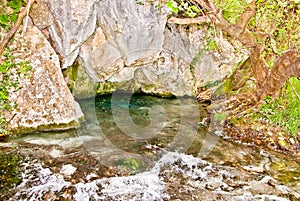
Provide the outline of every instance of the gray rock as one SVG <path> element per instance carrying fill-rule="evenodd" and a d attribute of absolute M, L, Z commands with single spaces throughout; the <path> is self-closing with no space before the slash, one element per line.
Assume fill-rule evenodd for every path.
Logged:
<path fill-rule="evenodd" d="M 71 86 L 73 95 L 77 98 L 84 98 L 93 96 L 97 93 L 102 94 L 112 93 L 118 89 L 132 92 L 136 91 L 163 96 L 193 96 L 197 94 L 198 88 L 205 86 L 208 82 L 215 82 L 227 76 L 233 67 L 241 58 L 235 52 L 231 44 L 223 38 L 221 33 L 216 33 L 214 38 L 220 50 L 204 51 L 205 38 L 207 33 L 207 26 L 200 28 L 195 25 L 184 26 L 167 24 L 167 16 L 165 12 L 158 12 L 154 5 L 149 4 L 139 5 L 136 1 L 114 0 L 103 0 L 99 1 L 91 0 L 76 1 L 66 0 L 38 0 L 31 10 L 30 14 L 35 27 L 28 27 L 28 31 L 23 38 L 17 35 L 12 49 L 19 60 L 30 60 L 33 67 L 31 83 L 24 79 L 21 84 L 23 88 L 18 92 L 12 95 L 11 99 L 17 101 L 19 108 L 13 114 L 7 114 L 11 120 L 11 127 L 15 129 L 20 128 L 29 128 L 28 132 L 46 128 L 52 130 L 51 124 L 56 128 L 70 128 L 75 126 L 75 121 L 82 116 L 79 106 L 74 101 L 72 96 L 67 87 L 60 70 L 74 65 L 75 60 L 78 64 L 77 76 L 66 76 L 65 80 Z"/>
<path fill-rule="evenodd" d="M 71 164 L 66 164 L 68 165 L 63 165 L 60 171 L 60 173 L 68 177 L 69 177 L 74 174 L 77 169 L 76 167 L 75 167 Z"/>
<path fill-rule="evenodd" d="M 82 117 L 82 113 L 80 109 L 74 105 L 74 99 L 65 82 L 60 69 L 58 56 L 39 29 L 34 26 L 29 25 L 26 32 L 23 36 L 18 33 L 15 36 L 13 41 L 10 45 L 12 53 L 18 61 L 30 61 L 30 65 L 32 66 L 32 70 L 29 72 L 30 78 L 23 77 L 20 81 L 20 90 L 11 93 L 10 98 L 11 102 L 16 102 L 19 106 L 7 115 L 10 125 L 10 129 L 15 133 L 24 133 L 42 130 L 52 130 L 73 128 L 78 125 L 77 119 Z"/>
<path fill-rule="evenodd" d="M 62 68 L 72 65 L 78 54 L 80 45 L 90 37 L 94 33 L 96 26 L 96 19 L 95 0 L 83 0 L 79 1 L 63 0 L 45 0 L 48 5 L 50 11 L 55 20 L 54 23 L 49 26 L 48 29 L 54 47 L 61 57 Z"/>

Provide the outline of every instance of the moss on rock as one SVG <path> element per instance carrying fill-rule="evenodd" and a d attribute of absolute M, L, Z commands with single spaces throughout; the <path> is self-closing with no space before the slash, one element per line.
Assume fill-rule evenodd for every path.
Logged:
<path fill-rule="evenodd" d="M 111 94 L 117 90 L 117 83 L 113 82 L 100 82 L 97 84 L 97 88 L 96 93 L 98 96 L 102 95 L 106 95 Z"/>
<path fill-rule="evenodd" d="M 8 153 L 4 151 L 0 151 L 0 196 L 8 190 L 16 186 L 21 183 L 22 179 L 21 175 L 22 171 L 21 164 L 23 158 L 19 155 L 14 153 Z"/>

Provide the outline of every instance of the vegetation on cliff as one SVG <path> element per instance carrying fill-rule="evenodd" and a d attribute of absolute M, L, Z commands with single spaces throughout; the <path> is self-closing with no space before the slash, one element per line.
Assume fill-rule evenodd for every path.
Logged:
<path fill-rule="evenodd" d="M 12 107 L 17 107 L 17 105 L 9 100 L 9 94 L 19 89 L 19 83 L 20 79 L 28 77 L 27 73 L 31 68 L 28 62 L 22 61 L 16 61 L 13 55 L 11 55 L 10 51 L 7 45 L 9 41 L 13 36 L 18 29 L 23 19 L 26 15 L 27 11 L 27 6 L 28 8 L 33 4 L 31 3 L 20 11 L 23 6 L 25 5 L 26 1 L 13 0 L 11 1 L 1 1 L 0 22 L 1 43 L 0 44 L 0 100 L 0 140 L 5 137 L 8 133 L 7 127 L 8 121 L 5 117 L 5 112 L 10 111 Z"/>
<path fill-rule="evenodd" d="M 167 22 L 186 25 L 195 23 L 202 24 L 209 24 L 215 28 L 215 35 L 222 33 L 226 38 L 238 40 L 240 47 L 247 50 L 249 58 L 234 70 L 232 74 L 215 93 L 216 96 L 227 95 L 228 101 L 215 101 L 218 105 L 214 106 L 214 110 L 226 114 L 231 125 L 248 126 L 249 120 L 280 127 L 286 129 L 287 138 L 294 137 L 288 142 L 294 144 L 300 136 L 299 127 L 300 129 L 300 90 L 299 86 L 300 72 L 300 42 L 299 37 L 300 29 L 299 25 L 300 3 L 298 0 L 289 1 L 279 0 L 254 0 L 250 1 L 230 0 L 170 0 L 166 4 L 173 13 Z M 281 139 L 273 142 L 280 147 L 285 147 L 287 139 Z"/>

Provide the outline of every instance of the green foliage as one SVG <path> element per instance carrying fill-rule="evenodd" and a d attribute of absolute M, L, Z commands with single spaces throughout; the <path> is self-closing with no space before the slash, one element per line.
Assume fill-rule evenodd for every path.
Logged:
<path fill-rule="evenodd" d="M 21 157 L 13 153 L 9 153 L 0 151 L 0 194 L 4 193 L 11 188 L 15 187 L 17 185 L 21 182 L 21 172 L 22 172 L 20 167 L 22 159 Z"/>
<path fill-rule="evenodd" d="M 166 5 L 170 10 L 172 12 L 176 14 L 181 13 L 184 15 L 189 16 L 187 17 L 193 18 L 197 16 L 197 14 L 201 12 L 201 10 L 194 5 L 190 4 L 189 1 L 181 0 L 171 0 L 167 2 Z"/>
<path fill-rule="evenodd" d="M 218 52 L 219 48 L 218 45 L 215 39 L 217 34 L 216 33 L 215 27 L 212 24 L 210 27 L 209 25 L 204 39 L 205 42 L 204 47 L 204 48 L 206 51 L 217 50 Z"/>
<path fill-rule="evenodd" d="M 217 5 L 222 11 L 223 16 L 228 22 L 232 24 L 236 24 L 240 16 L 244 10 L 247 6 L 247 2 L 243 0 L 217 0 L 215 1 Z"/>
<path fill-rule="evenodd" d="M 215 40 L 213 39 L 209 39 L 206 45 L 207 50 L 219 50 L 219 48 Z"/>
<path fill-rule="evenodd" d="M 15 91 L 19 90 L 19 82 L 20 76 L 25 76 L 25 78 L 29 76 L 28 72 L 30 71 L 32 67 L 27 63 L 29 62 L 15 62 L 14 58 L 10 53 L 8 49 L 5 50 L 2 56 L 4 60 L 0 65 L 0 134 L 3 133 L 7 133 L 7 121 L 4 117 L 4 110 L 8 111 L 17 106 L 15 103 L 11 103 L 9 99 L 9 93 Z"/>
<path fill-rule="evenodd" d="M 124 160 L 120 159 L 116 161 L 114 165 L 119 166 L 120 166 L 125 169 L 129 171 L 131 171 L 136 174 L 137 173 L 140 171 L 141 166 L 139 162 L 135 159 L 131 158 L 133 159 L 126 159 Z"/>
<path fill-rule="evenodd" d="M 222 121 L 226 119 L 227 115 L 224 113 L 215 113 L 214 115 L 214 119 L 217 121 Z"/>
<path fill-rule="evenodd" d="M 11 0 L 7 2 L 7 6 L 8 6 L 14 10 L 14 12 L 20 12 L 20 8 L 26 3 L 26 0 Z"/>
<path fill-rule="evenodd" d="M 300 17 L 299 19 L 300 11 L 300 5 L 299 1 L 273 0 L 256 0 L 257 12 L 250 22 L 248 29 L 253 32 L 259 32 L 268 34 L 268 38 L 264 43 L 265 49 L 261 56 L 265 59 L 270 68 L 272 67 L 276 59 L 276 57 L 280 55 L 285 51 L 289 49 L 294 48 L 300 49 L 300 42 L 299 38 L 300 28 Z"/>
<path fill-rule="evenodd" d="M 296 93 L 300 94 L 300 81 L 295 78 L 291 78 L 284 88 L 285 91 L 283 96 L 272 101 L 272 97 L 265 97 L 265 103 L 261 105 L 260 113 L 263 118 L 272 123 L 280 126 L 285 128 L 290 133 L 295 136 L 299 132 L 300 120 L 300 101 Z"/>
<path fill-rule="evenodd" d="M 300 11 L 300 5 L 299 0 L 290 1 L 282 0 L 256 0 L 256 5 L 257 9 L 256 14 L 250 22 L 248 27 L 251 32 L 255 33 L 259 32 L 269 34 L 267 41 L 265 41 L 265 51 L 263 55 L 270 67 L 274 64 L 275 59 L 276 55 L 280 55 L 283 52 L 291 48 L 300 48 L 300 42 L 299 38 L 300 28 L 300 17 L 299 19 Z M 242 12 L 246 9 L 248 5 L 246 0 L 243 1 L 239 0 L 215 0 L 217 5 L 222 11 L 223 16 L 226 20 L 232 24 L 236 24 Z"/>
<path fill-rule="evenodd" d="M 2 12 L 0 12 L 0 26 L 6 30 L 9 30 L 17 20 L 18 18 L 18 14 L 20 11 L 21 7 L 25 5 L 26 1 L 27 0 L 10 0 L 9 2 L 8 0 L 5 6 L 5 10 L 2 10 Z"/>

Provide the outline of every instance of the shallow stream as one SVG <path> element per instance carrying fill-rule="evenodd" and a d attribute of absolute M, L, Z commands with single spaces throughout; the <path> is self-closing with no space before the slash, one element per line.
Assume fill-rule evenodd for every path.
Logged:
<path fill-rule="evenodd" d="M 164 99 L 151 96 L 146 96 L 116 93 L 111 96 L 81 100 L 80 104 L 85 115 L 86 122 L 82 127 L 75 130 L 53 133 L 37 133 L 15 138 L 1 147 L 3 149 L 8 147 L 24 156 L 22 181 L 16 188 L 0 198 L 14 200 L 148 200 L 300 200 L 300 163 L 299 159 L 260 149 L 256 147 L 226 140 L 219 136 L 223 134 L 220 126 L 216 129 L 215 122 L 208 120 L 205 106 L 190 98 L 175 99 Z M 221 118 L 217 123 L 223 123 Z"/>

